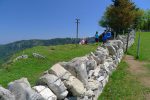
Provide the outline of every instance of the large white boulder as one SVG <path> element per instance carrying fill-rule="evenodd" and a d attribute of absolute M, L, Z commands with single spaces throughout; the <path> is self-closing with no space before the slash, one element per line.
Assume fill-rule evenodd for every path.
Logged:
<path fill-rule="evenodd" d="M 50 74 L 53 74 L 59 77 L 63 82 L 67 88 L 73 95 L 74 96 L 80 96 L 84 95 L 86 89 L 84 88 L 84 84 L 78 79 L 72 75 L 71 74 L 70 72 L 69 72 L 65 69 L 59 64 L 54 64 L 56 65 L 53 65 L 49 71 Z"/>
<path fill-rule="evenodd" d="M 94 56 L 98 56 L 100 58 L 101 62 L 101 64 L 104 63 L 105 59 L 108 58 L 109 54 L 109 52 L 107 48 L 102 47 L 98 47 L 94 54 L 96 55 Z"/>
<path fill-rule="evenodd" d="M 95 56 L 97 56 L 100 60 L 101 65 L 103 63 L 104 63 L 105 60 L 107 56 L 101 51 L 96 51 L 94 52 Z"/>
<path fill-rule="evenodd" d="M 109 55 L 116 55 L 116 51 L 117 52 L 113 45 L 109 44 L 111 43 L 106 43 L 104 46 L 108 49 L 109 53 Z"/>
<path fill-rule="evenodd" d="M 99 82 L 93 79 L 88 79 L 89 89 L 90 90 L 95 91 L 93 90 L 97 90 L 99 86 Z"/>
<path fill-rule="evenodd" d="M 96 61 L 97 65 L 101 64 L 102 61 L 101 58 L 100 58 L 97 56 L 92 52 L 91 52 L 88 58 Z"/>
<path fill-rule="evenodd" d="M 106 61 L 103 65 L 103 67 L 107 72 L 108 73 L 109 73 L 110 75 L 111 71 L 109 67 L 109 63 L 107 62 Z"/>
<path fill-rule="evenodd" d="M 97 62 L 93 59 L 90 59 L 89 56 L 87 61 L 86 62 L 86 66 L 87 72 L 88 74 L 90 70 L 94 70 L 97 66 Z"/>
<path fill-rule="evenodd" d="M 18 100 L 45 100 L 43 97 L 32 89 L 27 79 L 28 78 L 22 78 L 18 80 L 16 80 L 13 82 L 9 83 L 8 88 L 15 96 L 15 99 Z"/>
<path fill-rule="evenodd" d="M 0 86 L 0 100 L 15 100 L 15 96 L 8 90 Z"/>
<path fill-rule="evenodd" d="M 60 79 L 60 77 L 59 79 L 56 75 L 50 74 L 46 74 L 41 77 L 40 78 L 37 83 L 37 85 L 47 85 L 54 93 L 57 97 L 59 99 L 63 99 L 67 96 L 68 92 L 67 89 L 64 84 Z"/>
<path fill-rule="evenodd" d="M 42 97 L 46 100 L 57 100 L 57 98 L 55 94 L 47 87 L 45 86 L 40 85 L 38 86 L 34 86 L 33 88 L 37 93 L 41 94 Z"/>
<path fill-rule="evenodd" d="M 123 47 L 123 42 L 120 40 L 109 40 L 109 43 L 113 45 L 115 45 L 120 49 L 124 48 Z"/>
<path fill-rule="evenodd" d="M 67 64 L 62 64 L 63 67 L 67 70 L 74 76 L 78 78 L 83 84 L 84 82 L 84 85 L 88 85 L 88 81 L 86 80 L 88 80 L 87 67 L 87 61 L 90 60 L 86 57 L 78 57 L 71 60 L 72 61 L 65 63 Z"/>
<path fill-rule="evenodd" d="M 100 70 L 100 66 L 98 66 L 94 71 L 93 76 L 94 74 L 94 79 L 96 79 L 101 75 L 99 73 L 101 69 Z"/>
<path fill-rule="evenodd" d="M 73 76 L 70 76 L 69 80 L 68 81 L 64 81 L 65 86 L 66 85 L 73 95 L 74 96 L 80 96 L 84 95 L 85 91 L 86 93 L 86 88 L 85 90 L 83 83 L 78 80 L 78 79 Z"/>

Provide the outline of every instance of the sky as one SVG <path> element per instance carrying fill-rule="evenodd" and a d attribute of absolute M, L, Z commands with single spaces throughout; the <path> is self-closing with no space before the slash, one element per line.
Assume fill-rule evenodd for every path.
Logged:
<path fill-rule="evenodd" d="M 47 39 L 56 38 L 75 37 L 76 35 L 76 23 L 75 19 L 78 18 L 80 19 L 79 30 L 79 37 L 89 37 L 94 36 L 95 32 L 99 31 L 100 34 L 104 29 L 98 25 L 98 22 L 103 15 L 105 11 L 106 7 L 107 7 L 111 4 L 111 0 L 0 0 L 0 44 L 4 44 L 20 40 L 37 39 Z M 143 9 L 149 9 L 150 7 L 150 0 L 131 0 L 134 1 L 137 6 Z"/>

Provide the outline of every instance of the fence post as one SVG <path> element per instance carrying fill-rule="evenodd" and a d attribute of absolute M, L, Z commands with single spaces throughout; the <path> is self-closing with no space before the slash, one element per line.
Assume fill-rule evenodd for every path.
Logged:
<path fill-rule="evenodd" d="M 125 33 L 123 29 L 123 31 L 123 36 Z"/>
<path fill-rule="evenodd" d="M 127 54 L 128 48 L 129 36 L 130 31 L 128 31 L 127 38 L 126 50 L 125 54 L 126 52 Z"/>
<path fill-rule="evenodd" d="M 138 42 L 137 51 L 137 57 L 135 58 L 139 59 L 140 49 L 140 42 L 141 34 L 140 36 L 141 32 L 140 30 L 139 32 Z"/>
<path fill-rule="evenodd" d="M 114 32 L 114 41 L 116 38 L 116 32 Z"/>

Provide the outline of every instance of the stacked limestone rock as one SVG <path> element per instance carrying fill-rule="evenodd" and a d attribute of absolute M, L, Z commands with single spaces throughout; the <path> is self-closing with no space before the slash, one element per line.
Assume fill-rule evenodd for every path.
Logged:
<path fill-rule="evenodd" d="M 135 36 L 135 32 L 136 31 L 132 30 L 129 35 L 129 38 L 128 47 L 132 46 L 133 42 L 134 43 Z M 125 50 L 127 43 L 127 35 L 118 35 L 117 39 L 122 41 L 123 43 L 123 47 L 124 45 L 123 49 Z"/>
<path fill-rule="evenodd" d="M 0 100 L 97 100 L 98 96 L 101 94 L 103 89 L 108 81 L 109 77 L 113 71 L 114 71 L 121 60 L 124 54 L 123 50 L 126 44 L 125 40 L 123 37 L 125 36 L 119 36 L 120 40 L 111 40 L 106 43 L 102 46 L 97 48 L 97 50 L 83 57 L 79 57 L 75 58 L 68 62 L 61 62 L 54 65 L 41 76 L 37 82 L 36 86 L 35 86 L 31 88 L 31 87 L 27 79 L 25 78 L 20 79 L 13 82 L 9 83 L 8 88 L 8 90 L 0 86 Z M 132 35 L 129 39 L 130 45 L 128 46 L 131 46 L 134 42 L 134 36 L 136 35 Z"/>

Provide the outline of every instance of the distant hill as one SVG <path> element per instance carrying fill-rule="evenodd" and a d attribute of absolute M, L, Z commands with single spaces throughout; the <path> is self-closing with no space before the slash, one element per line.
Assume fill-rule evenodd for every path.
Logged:
<path fill-rule="evenodd" d="M 54 38 L 56 39 L 44 40 L 35 39 L 29 40 L 23 40 L 11 43 L 4 45 L 0 45 L 0 65 L 4 62 L 8 60 L 11 55 L 21 50 L 28 49 L 26 48 L 31 48 L 35 46 L 48 46 L 59 45 L 68 44 L 72 44 L 76 43 L 77 40 L 79 43 L 80 39 L 76 40 L 75 38 Z M 92 37 L 88 38 L 87 37 L 88 43 L 92 43 L 94 42 L 94 38 Z"/>

